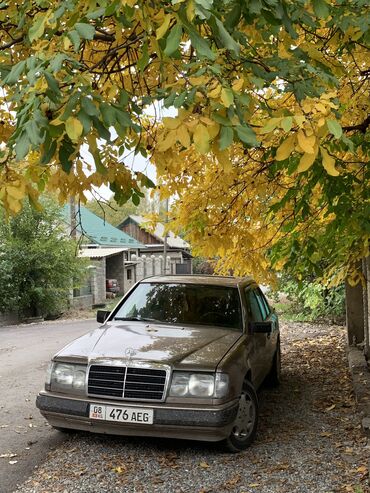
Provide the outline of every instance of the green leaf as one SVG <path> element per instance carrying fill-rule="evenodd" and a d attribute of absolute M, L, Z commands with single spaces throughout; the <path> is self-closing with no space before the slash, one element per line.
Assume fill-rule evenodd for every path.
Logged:
<path fill-rule="evenodd" d="M 59 87 L 59 86 L 56 80 L 51 74 L 46 71 L 43 72 L 49 87 L 52 92 L 59 96 L 61 93 Z"/>
<path fill-rule="evenodd" d="M 241 15 L 241 6 L 239 2 L 237 2 L 234 6 L 232 10 L 227 14 L 224 23 L 224 25 L 226 29 L 231 30 L 237 25 L 240 19 Z"/>
<path fill-rule="evenodd" d="M 133 193 L 132 196 L 132 201 L 135 206 L 138 206 L 140 203 L 140 197 L 135 193 Z"/>
<path fill-rule="evenodd" d="M 28 32 L 28 36 L 31 43 L 32 42 L 37 39 L 38 39 L 43 35 L 45 28 L 45 23 L 47 19 L 47 16 L 42 12 L 41 12 L 37 14 L 36 13 L 35 20 Z"/>
<path fill-rule="evenodd" d="M 232 37 L 230 34 L 225 28 L 222 22 L 216 17 L 214 17 L 220 38 L 222 43 L 224 47 L 230 51 L 231 51 L 237 56 L 239 56 L 240 52 L 240 48 L 238 44 Z"/>
<path fill-rule="evenodd" d="M 71 169 L 73 164 L 70 158 L 73 153 L 74 149 L 74 147 L 72 143 L 69 138 L 64 138 L 59 150 L 59 159 L 61 163 L 62 167 L 63 170 L 67 173 L 69 173 Z"/>
<path fill-rule="evenodd" d="M 166 42 L 166 46 L 164 50 L 164 54 L 167 56 L 171 56 L 179 47 L 182 35 L 182 25 L 178 22 L 171 30 L 167 38 Z"/>
<path fill-rule="evenodd" d="M 99 113 L 97 108 L 93 103 L 91 99 L 87 97 L 83 97 L 81 101 L 81 106 L 82 108 L 85 112 L 87 114 L 90 116 L 98 116 Z"/>
<path fill-rule="evenodd" d="M 92 121 L 89 115 L 82 109 L 78 112 L 77 116 L 80 122 L 82 123 L 83 127 L 83 134 L 87 135 L 90 131 L 92 123 Z"/>
<path fill-rule="evenodd" d="M 108 127 L 113 126 L 116 121 L 116 112 L 115 107 L 111 105 L 106 103 L 101 103 L 100 108 L 104 124 Z"/>
<path fill-rule="evenodd" d="M 116 108 L 116 119 L 119 124 L 124 127 L 129 127 L 133 124 L 132 123 L 129 113 Z"/>
<path fill-rule="evenodd" d="M 89 24 L 85 23 L 76 23 L 74 27 L 79 35 L 82 39 L 92 40 L 94 38 L 95 32 L 95 27 Z"/>
<path fill-rule="evenodd" d="M 173 106 L 176 108 L 181 108 L 184 103 L 188 92 L 184 91 L 174 100 Z"/>
<path fill-rule="evenodd" d="M 248 126 L 245 125 L 241 126 L 241 125 L 234 128 L 236 129 L 239 139 L 246 144 L 252 147 L 260 145 L 253 130 Z"/>
<path fill-rule="evenodd" d="M 45 142 L 44 152 L 41 158 L 40 162 L 44 165 L 49 163 L 54 155 L 57 148 L 57 144 L 56 140 L 50 140 L 50 138 L 49 137 L 47 145 Z"/>
<path fill-rule="evenodd" d="M 18 138 L 17 139 L 15 147 L 16 157 L 17 161 L 21 160 L 27 155 L 29 150 L 30 144 L 28 136 L 26 132 L 22 132 Z"/>
<path fill-rule="evenodd" d="M 290 116 L 283 118 L 282 123 L 281 121 L 281 126 L 283 129 L 283 130 L 287 132 L 291 130 L 293 123 L 293 118 Z"/>
<path fill-rule="evenodd" d="M 72 43 L 75 51 L 77 52 L 79 48 L 81 40 L 79 35 L 77 31 L 75 30 L 73 30 L 68 33 L 68 36 Z"/>
<path fill-rule="evenodd" d="M 148 51 L 148 44 L 146 41 L 143 45 L 142 52 L 142 54 L 137 63 L 137 66 L 141 73 L 144 71 L 148 64 L 150 59 Z"/>
<path fill-rule="evenodd" d="M 341 126 L 337 120 L 328 119 L 326 121 L 329 132 L 333 134 L 335 138 L 339 139 L 342 135 L 343 131 Z"/>
<path fill-rule="evenodd" d="M 324 19 L 328 17 L 329 13 L 329 7 L 325 0 L 313 0 L 313 5 L 314 11 L 317 16 L 318 17 Z"/>
<path fill-rule="evenodd" d="M 219 143 L 219 147 L 221 151 L 225 149 L 230 146 L 233 141 L 234 132 L 233 131 L 232 127 L 228 127 L 224 126 L 221 129 Z"/>
<path fill-rule="evenodd" d="M 4 84 L 7 84 L 12 85 L 18 82 L 26 66 L 26 61 L 21 61 L 12 67 L 11 71 L 9 73 L 5 78 L 4 80 Z"/>
<path fill-rule="evenodd" d="M 105 7 L 101 7 L 103 8 L 100 8 L 87 14 L 86 17 L 88 19 L 94 20 L 99 18 L 100 17 L 104 16 L 105 12 Z"/>
<path fill-rule="evenodd" d="M 40 128 L 34 120 L 29 120 L 24 127 L 28 136 L 29 140 L 33 145 L 38 146 L 44 141 L 44 139 L 41 135 Z"/>

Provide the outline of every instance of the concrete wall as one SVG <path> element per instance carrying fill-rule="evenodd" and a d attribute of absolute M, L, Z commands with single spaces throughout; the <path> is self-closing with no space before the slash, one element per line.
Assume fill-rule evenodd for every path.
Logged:
<path fill-rule="evenodd" d="M 76 309 L 88 309 L 92 307 L 93 303 L 93 295 L 91 294 L 92 295 L 87 295 L 75 297 L 70 300 L 70 302 L 71 308 Z"/>
<path fill-rule="evenodd" d="M 346 315 L 348 339 L 348 343 L 353 346 L 360 345 L 364 348 L 365 355 L 370 359 L 370 258 L 366 257 L 359 266 L 362 270 L 364 280 L 364 284 L 360 283 L 354 287 L 346 283 Z"/>
<path fill-rule="evenodd" d="M 106 265 L 105 258 L 96 260 L 94 259 L 90 259 L 90 263 L 92 279 L 92 288 L 93 304 L 100 304 L 105 302 L 106 298 Z"/>
<path fill-rule="evenodd" d="M 106 258 L 106 279 L 117 279 L 121 292 L 125 291 L 124 290 L 124 285 L 125 281 L 124 274 L 125 274 L 124 269 L 124 253 L 123 252 Z"/>
<path fill-rule="evenodd" d="M 20 320 L 17 314 L 13 313 L 0 313 L 0 327 L 10 325 L 12 325 L 20 323 Z"/>

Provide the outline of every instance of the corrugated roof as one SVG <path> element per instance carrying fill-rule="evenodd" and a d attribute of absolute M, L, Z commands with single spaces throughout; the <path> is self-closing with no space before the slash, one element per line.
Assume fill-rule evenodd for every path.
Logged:
<path fill-rule="evenodd" d="M 76 208 L 76 215 L 77 231 L 81 234 L 88 238 L 90 242 L 107 247 L 143 248 L 145 246 L 127 234 L 102 219 L 81 205 L 82 206 Z M 67 223 L 70 224 L 70 205 L 68 204 L 63 207 L 63 214 Z"/>
<path fill-rule="evenodd" d="M 128 248 L 85 248 L 80 251 L 78 256 L 80 257 L 87 258 L 100 258 L 112 256 L 128 250 Z"/>
<path fill-rule="evenodd" d="M 184 240 L 178 236 L 176 236 L 172 231 L 168 231 L 167 242 L 169 247 L 173 248 L 186 249 L 190 249 L 190 245 Z M 163 243 L 165 238 L 164 236 L 165 232 L 165 224 L 158 222 L 154 231 L 150 230 L 148 232 L 158 239 Z M 149 221 L 145 217 L 137 215 L 129 215 L 128 217 L 130 218 L 145 229 L 145 223 Z"/>

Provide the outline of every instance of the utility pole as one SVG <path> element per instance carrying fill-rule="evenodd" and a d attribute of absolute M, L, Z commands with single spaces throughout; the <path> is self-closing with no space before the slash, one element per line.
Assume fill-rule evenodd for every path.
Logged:
<path fill-rule="evenodd" d="M 164 260 L 164 275 L 168 274 L 167 273 L 167 259 L 168 239 L 168 234 L 166 228 L 168 221 L 169 201 L 168 197 L 165 201 L 165 227 L 164 246 L 163 254 Z"/>

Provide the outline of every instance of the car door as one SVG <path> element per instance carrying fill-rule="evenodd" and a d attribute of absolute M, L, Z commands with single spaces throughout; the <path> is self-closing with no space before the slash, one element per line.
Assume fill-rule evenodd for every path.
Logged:
<path fill-rule="evenodd" d="M 248 329 L 249 337 L 251 337 L 253 342 L 253 351 L 255 356 L 254 363 L 254 367 L 252 370 L 256 377 L 252 379 L 256 382 L 256 386 L 260 385 L 266 375 L 266 367 L 269 368 L 270 363 L 269 334 L 263 333 L 252 333 L 250 326 L 250 322 L 263 322 L 267 317 L 266 311 L 260 303 L 256 295 L 256 286 L 247 286 L 244 293 L 248 317 Z"/>
<path fill-rule="evenodd" d="M 271 321 L 272 325 L 272 331 L 270 334 L 266 334 L 266 350 L 268 357 L 268 361 L 269 365 L 266 371 L 269 371 L 276 350 L 279 331 L 278 324 L 278 320 L 276 315 L 269 305 L 267 299 L 259 288 L 255 286 L 254 293 L 262 312 L 264 321 Z"/>

